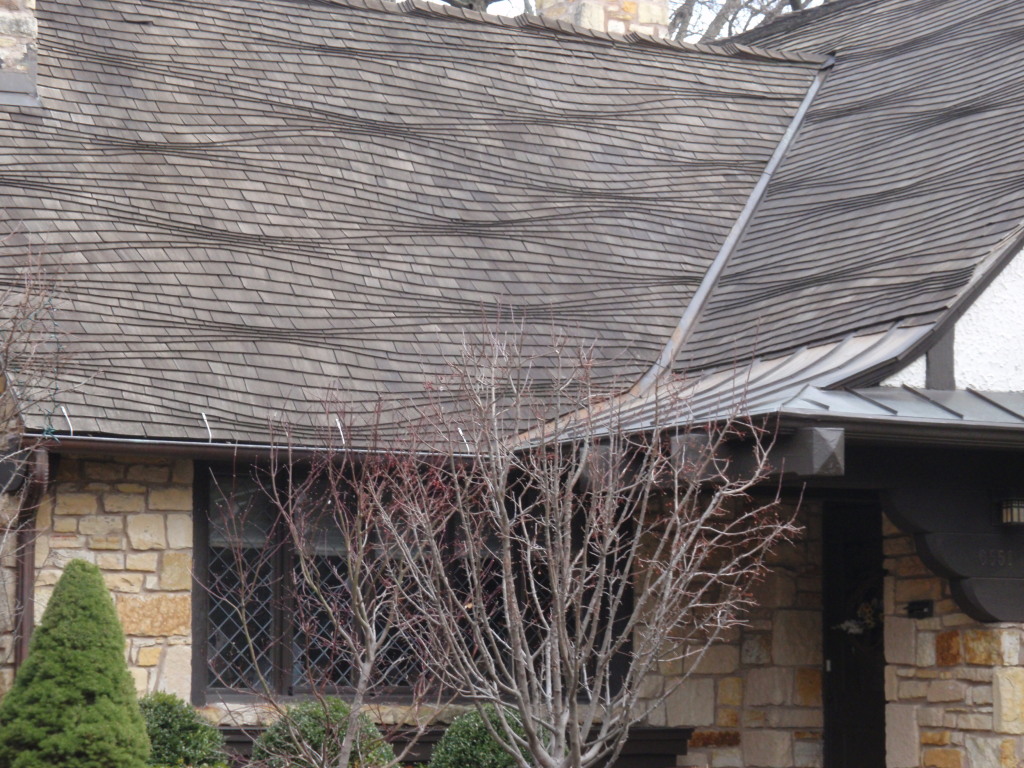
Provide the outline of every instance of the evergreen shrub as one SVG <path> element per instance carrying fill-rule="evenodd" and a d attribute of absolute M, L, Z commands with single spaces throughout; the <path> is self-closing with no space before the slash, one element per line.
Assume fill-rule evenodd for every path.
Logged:
<path fill-rule="evenodd" d="M 125 659 L 125 641 L 116 610 L 97 567 L 77 559 L 68 564 L 51 597 L 40 624 L 33 634 L 29 653 L 12 686 L 0 704 L 0 768 L 144 768 L 150 751 L 147 735 Z"/>
<path fill-rule="evenodd" d="M 319 768 L 323 765 L 334 765 L 340 753 L 350 714 L 350 707 L 339 698 L 326 698 L 305 702 L 288 708 L 282 718 L 269 727 L 254 743 L 253 760 L 270 768 Z M 378 728 L 364 713 L 359 716 L 359 733 L 354 745 L 349 763 L 354 768 L 376 768 L 391 764 L 395 758 L 392 747 L 385 741 Z M 323 756 L 316 761 L 308 758 L 309 753 Z"/>
<path fill-rule="evenodd" d="M 480 712 L 473 710 L 454 719 L 434 749 L 429 768 L 513 768 L 517 765 L 515 757 L 503 748 L 490 733 Z M 487 706 L 484 710 L 494 729 L 500 733 L 502 728 L 497 711 L 493 706 Z M 519 736 L 525 735 L 515 712 L 506 711 L 506 717 L 512 719 L 514 729 Z M 523 757 L 529 754 L 523 749 Z"/>
<path fill-rule="evenodd" d="M 176 695 L 162 692 L 148 694 L 139 702 L 152 748 L 149 764 L 155 766 L 198 768 L 226 768 L 223 737 L 218 729 L 203 719 L 191 705 Z"/>

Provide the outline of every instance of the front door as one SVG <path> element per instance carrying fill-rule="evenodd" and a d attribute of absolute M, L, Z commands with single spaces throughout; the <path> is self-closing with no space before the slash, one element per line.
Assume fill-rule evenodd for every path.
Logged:
<path fill-rule="evenodd" d="M 882 620 L 883 577 L 881 512 L 878 506 L 865 503 L 830 503 L 825 506 L 823 522 L 824 608 L 824 628 L 825 768 L 885 768 L 884 659 Z"/>

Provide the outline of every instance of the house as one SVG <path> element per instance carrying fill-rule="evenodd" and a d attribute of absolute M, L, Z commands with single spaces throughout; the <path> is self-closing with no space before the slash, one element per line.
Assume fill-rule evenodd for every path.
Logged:
<path fill-rule="evenodd" d="M 1024 452 L 1024 143 L 1024 5 L 1014 0 L 836 0 L 716 46 L 674 45 L 640 34 L 596 33 L 533 17 L 498 19 L 413 0 L 393 5 L 376 0 L 37 0 L 0 0 L 0 266 L 7 280 L 27 256 L 60 269 L 53 316 L 60 378 L 25 414 L 23 431 L 34 447 L 21 514 L 33 516 L 35 534 L 23 538 L 8 590 L 17 618 L 5 635 L 7 679 L 65 561 L 82 555 L 98 563 L 116 596 L 138 689 L 169 689 L 233 717 L 232 703 L 209 692 L 211 627 L 203 586 L 216 533 L 210 523 L 211 471 L 267 451 L 269 425 L 287 422 L 294 436 L 311 440 L 324 428 L 323 396 L 340 388 L 352 402 L 416 398 L 457 348 L 463 328 L 483 318 L 523 326 L 527 346 L 556 335 L 593 346 L 597 375 L 638 431 L 648 427 L 668 388 L 688 395 L 685 420 L 715 420 L 740 408 L 773 423 L 785 498 L 801 505 L 802 541 L 778 553 L 747 627 L 713 650 L 648 725 L 696 728 L 683 765 L 990 768 L 1024 762 L 1024 534 L 1019 533 Z M 683 671 L 667 666 L 653 688 Z"/>

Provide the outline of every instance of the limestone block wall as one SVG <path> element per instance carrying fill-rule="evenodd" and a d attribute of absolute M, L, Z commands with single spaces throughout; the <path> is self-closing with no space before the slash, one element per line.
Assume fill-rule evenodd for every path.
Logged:
<path fill-rule="evenodd" d="M 688 752 L 681 765 L 721 768 L 815 768 L 822 765 L 822 738 L 821 557 L 820 510 L 806 502 L 799 517 L 804 530 L 798 541 L 773 553 L 770 574 L 753 590 L 756 607 L 749 612 L 746 625 L 709 650 L 682 685 L 677 683 L 684 668 L 681 663 L 668 663 L 647 682 L 651 696 L 672 689 L 664 705 L 648 719 L 654 726 L 696 726 Z"/>
<path fill-rule="evenodd" d="M 598 31 L 616 34 L 637 33 L 663 37 L 667 34 L 669 18 L 668 3 L 664 0 L 535 0 L 538 14 L 559 21 L 563 21 Z"/>
<path fill-rule="evenodd" d="M 17 582 L 17 566 L 16 555 L 18 542 L 17 531 L 17 521 L 20 505 L 20 498 L 18 494 L 0 494 L 0 697 L 8 690 L 13 679 L 14 664 L 15 597 Z"/>
<path fill-rule="evenodd" d="M 1019 768 L 1024 765 L 1024 673 L 1021 643 L 1024 627 L 1017 624 L 983 624 L 961 613 L 951 597 L 948 581 L 931 573 L 916 554 L 914 540 L 887 521 L 885 525 L 885 619 L 887 768 Z M 935 610 L 932 619 L 908 619 L 907 603 L 916 600 L 934 600 Z"/>
<path fill-rule="evenodd" d="M 82 558 L 98 565 L 114 598 L 126 634 L 128 662 L 139 693 L 162 689 L 189 698 L 191 691 L 191 625 L 193 462 L 124 455 L 101 460 L 82 456 L 60 455 L 55 476 L 38 514 L 35 547 L 35 615 L 38 622 L 63 568 L 71 559 Z"/>
<path fill-rule="evenodd" d="M 37 34 L 37 25 L 35 17 L 35 0 L 0 0 L 0 72 L 25 72 L 30 52 L 35 48 Z"/>

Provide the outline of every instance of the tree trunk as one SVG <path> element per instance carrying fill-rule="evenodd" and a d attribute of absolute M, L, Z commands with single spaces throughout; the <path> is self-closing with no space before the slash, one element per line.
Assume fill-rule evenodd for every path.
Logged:
<path fill-rule="evenodd" d="M 705 43 L 712 42 L 720 36 L 724 27 L 735 15 L 738 10 L 740 10 L 743 4 L 743 0 L 726 0 L 704 32 L 700 42 Z"/>
<path fill-rule="evenodd" d="M 674 11 L 670 20 L 668 37 L 672 40 L 679 41 L 683 41 L 687 36 L 697 0 L 685 0 Z"/>

